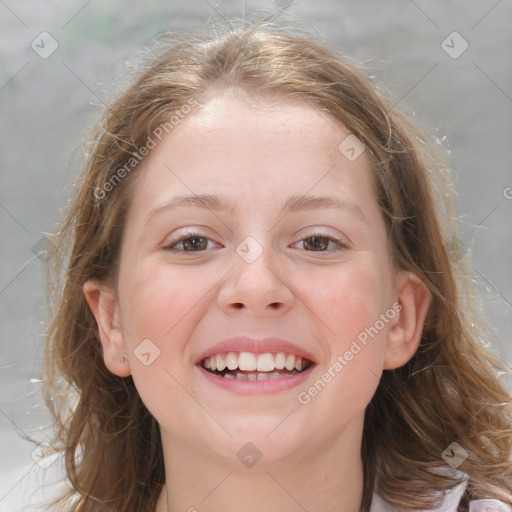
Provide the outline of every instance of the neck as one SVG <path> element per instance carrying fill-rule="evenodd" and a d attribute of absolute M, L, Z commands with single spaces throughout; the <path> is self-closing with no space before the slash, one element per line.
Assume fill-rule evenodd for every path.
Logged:
<path fill-rule="evenodd" d="M 357 425 L 349 425 L 339 437 L 315 449 L 308 450 L 301 448 L 296 455 L 283 460 L 264 462 L 265 457 L 251 468 L 246 468 L 238 461 L 229 461 L 199 452 L 195 447 L 176 441 L 162 433 L 166 474 L 166 482 L 157 505 L 156 512 L 238 512 L 242 510 L 246 512 L 297 512 L 303 510 L 329 512 L 360 512 L 363 493 L 363 469 L 360 453 L 362 429 L 357 421 Z"/>

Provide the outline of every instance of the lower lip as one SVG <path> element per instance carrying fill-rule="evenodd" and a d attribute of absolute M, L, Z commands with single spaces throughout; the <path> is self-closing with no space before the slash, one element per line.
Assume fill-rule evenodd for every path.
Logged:
<path fill-rule="evenodd" d="M 230 379 L 213 374 L 209 372 L 201 366 L 196 366 L 200 373 L 210 382 L 220 387 L 241 395 L 250 395 L 275 393 L 293 388 L 302 384 L 309 376 L 315 365 L 313 364 L 305 370 L 299 373 L 293 375 L 259 381 L 254 381 Z"/>

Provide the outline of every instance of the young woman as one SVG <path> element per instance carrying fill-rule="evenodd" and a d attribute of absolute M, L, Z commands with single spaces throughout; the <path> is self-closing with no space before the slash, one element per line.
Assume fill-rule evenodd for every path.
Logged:
<path fill-rule="evenodd" d="M 435 163 L 419 130 L 380 96 L 365 77 L 324 45 L 281 33 L 251 28 L 212 37 L 184 35 L 153 61 L 107 110 L 56 243 L 62 259 L 52 258 L 58 269 L 66 268 L 48 336 L 47 395 L 59 427 L 56 445 L 64 451 L 71 491 L 56 504 L 57 509 L 83 511 L 272 511 L 484 510 L 508 511 L 512 501 L 512 413 L 509 393 L 500 378 L 511 370 L 483 348 L 477 322 L 463 297 L 470 283 L 455 281 L 459 260 L 445 248 L 454 235 L 449 199 L 439 191 Z"/>

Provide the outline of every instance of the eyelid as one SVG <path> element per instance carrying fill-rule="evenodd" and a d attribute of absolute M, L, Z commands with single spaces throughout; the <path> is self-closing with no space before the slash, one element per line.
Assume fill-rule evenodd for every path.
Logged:
<path fill-rule="evenodd" d="M 197 253 L 206 252 L 208 249 L 201 251 L 185 251 L 181 249 L 177 249 L 174 247 L 180 243 L 184 240 L 190 238 L 198 237 L 203 238 L 217 245 L 222 245 L 217 242 L 210 236 L 204 233 L 201 233 L 200 229 L 193 227 L 183 228 L 183 231 L 178 230 L 178 234 L 174 235 L 171 239 L 167 238 L 162 247 L 164 250 L 180 252 L 185 253 Z"/>
<path fill-rule="evenodd" d="M 350 243 L 347 239 L 347 237 L 336 235 L 329 234 L 319 228 L 312 228 L 312 231 L 306 234 L 301 235 L 299 239 L 291 244 L 292 247 L 300 243 L 309 238 L 315 237 L 322 238 L 326 238 L 330 242 L 334 243 L 336 247 L 329 249 L 321 251 L 309 251 L 305 249 L 300 249 L 313 255 L 333 253 L 333 252 L 344 251 L 350 247 Z"/>
<path fill-rule="evenodd" d="M 347 237 L 343 235 L 330 234 L 323 228 L 317 228 L 313 227 L 305 228 L 307 232 L 300 235 L 300 237 L 290 245 L 294 246 L 307 239 L 314 237 L 325 238 L 336 245 L 334 249 L 319 251 L 304 251 L 313 253 L 317 252 L 322 253 L 328 253 L 349 248 L 351 244 Z M 201 232 L 201 228 L 191 227 L 185 227 L 170 239 L 166 239 L 162 248 L 166 250 L 185 253 L 204 253 L 211 249 L 206 249 L 198 251 L 186 251 L 182 249 L 176 249 L 175 246 L 187 239 L 196 237 L 205 239 L 210 242 L 222 247 L 222 245 L 206 234 Z"/>
<path fill-rule="evenodd" d="M 316 236 L 317 237 L 324 237 L 338 242 L 343 243 L 348 246 L 352 243 L 349 238 L 344 234 L 339 232 L 333 233 L 329 232 L 327 228 L 323 227 L 310 227 L 300 231 L 296 241 L 300 241 L 304 239 Z"/>

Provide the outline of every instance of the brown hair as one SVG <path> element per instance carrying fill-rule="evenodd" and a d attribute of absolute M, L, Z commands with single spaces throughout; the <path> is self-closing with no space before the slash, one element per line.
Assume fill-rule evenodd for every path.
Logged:
<path fill-rule="evenodd" d="M 46 358 L 46 399 L 59 427 L 54 446 L 64 450 L 67 474 L 73 489 L 58 501 L 63 507 L 73 497 L 75 511 L 107 510 L 129 512 L 153 510 L 165 478 L 159 427 L 142 402 L 131 378 L 119 378 L 108 371 L 103 362 L 97 326 L 81 288 L 88 279 L 114 279 L 130 188 L 139 167 L 131 160 L 163 124 L 185 106 L 213 91 L 233 86 L 253 97 L 265 93 L 304 99 L 334 117 L 365 144 L 371 155 L 375 193 L 387 226 L 392 254 L 397 267 L 417 273 L 433 296 L 419 348 L 406 366 L 384 372 L 377 390 L 366 411 L 362 449 L 365 481 L 363 511 L 369 510 L 372 492 L 377 492 L 388 502 L 420 510 L 438 504 L 446 491 L 461 482 L 462 475 L 439 470 L 449 468 L 441 454 L 455 440 L 470 454 L 459 468 L 468 478 L 466 498 L 489 497 L 512 503 L 512 413 L 509 394 L 497 377 L 510 371 L 504 363 L 487 352 L 481 343 L 474 309 L 459 296 L 471 296 L 469 278 L 461 279 L 459 290 L 453 275 L 461 270 L 462 261 L 447 249 L 447 243 L 454 240 L 453 214 L 448 199 L 436 189 L 436 166 L 425 138 L 407 118 L 379 96 L 375 87 L 353 66 L 323 44 L 273 30 L 250 27 L 214 36 L 183 34 L 173 40 L 106 111 L 66 217 L 53 243 L 59 249 L 51 260 L 57 275 L 65 268 L 54 292 L 54 317 L 48 332 Z M 439 209 L 444 209 L 448 221 L 442 224 Z M 77 398 L 71 407 L 69 393 Z"/>

